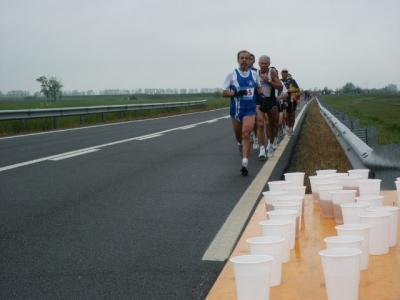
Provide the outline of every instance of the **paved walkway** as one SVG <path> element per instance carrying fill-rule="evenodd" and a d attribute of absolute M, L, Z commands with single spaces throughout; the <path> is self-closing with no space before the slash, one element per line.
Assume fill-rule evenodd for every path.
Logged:
<path fill-rule="evenodd" d="M 276 287 L 272 287 L 270 293 L 270 299 L 275 300 L 299 299 L 316 300 L 322 300 L 327 298 L 321 259 L 318 252 L 326 248 L 324 240 L 325 237 L 337 235 L 335 227 L 337 225 L 333 219 L 325 219 L 320 216 L 319 204 L 313 204 L 312 195 L 306 195 L 305 204 L 305 212 L 303 218 L 303 226 L 295 245 L 295 249 L 291 250 L 290 262 L 282 264 L 282 284 Z M 397 246 L 390 248 L 388 255 L 369 255 L 369 268 L 361 273 L 361 279 L 359 293 L 359 299 L 366 300 L 400 300 L 400 238 L 400 222 L 398 222 L 398 231 Z M 224 300 L 237 299 L 232 262 L 228 261 L 206 299 L 211 300 Z M 246 240 L 252 237 L 261 236 L 262 232 L 259 222 L 267 219 L 265 209 L 264 200 L 261 199 L 250 221 L 233 252 L 231 257 L 249 254 L 249 250 Z M 397 191 L 381 191 L 381 195 L 385 196 L 384 205 L 399 205 L 397 197 Z"/>

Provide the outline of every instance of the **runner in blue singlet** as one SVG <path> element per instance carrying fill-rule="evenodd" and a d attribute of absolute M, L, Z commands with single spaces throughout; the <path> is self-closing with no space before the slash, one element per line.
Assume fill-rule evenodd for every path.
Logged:
<path fill-rule="evenodd" d="M 222 96 L 226 98 L 231 98 L 230 109 L 230 114 L 235 135 L 239 148 L 242 153 L 242 164 L 241 171 L 242 175 L 248 175 L 248 159 L 250 151 L 250 133 L 254 126 L 254 121 L 256 110 L 255 90 L 261 93 L 262 91 L 260 79 L 256 72 L 249 70 L 248 62 L 251 54 L 247 51 L 240 51 L 237 56 L 239 67 L 230 73 L 226 78 L 223 84 L 222 90 L 223 90 Z"/>

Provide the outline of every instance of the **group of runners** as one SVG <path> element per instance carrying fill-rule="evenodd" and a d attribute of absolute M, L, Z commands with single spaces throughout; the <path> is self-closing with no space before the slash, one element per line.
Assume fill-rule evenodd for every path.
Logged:
<path fill-rule="evenodd" d="M 263 160 L 274 156 L 274 150 L 278 147 L 278 143 L 285 135 L 292 136 L 298 102 L 302 93 L 298 85 L 286 68 L 281 70 L 281 78 L 279 78 L 279 71 L 275 68 L 270 66 L 270 57 L 266 55 L 261 55 L 258 60 L 259 69 L 254 67 L 255 61 L 255 56 L 248 51 L 242 50 L 237 55 L 237 61 L 239 66 L 228 75 L 223 83 L 222 96 L 227 98 L 231 98 L 230 107 L 230 114 L 235 136 L 242 159 L 240 172 L 244 175 L 248 175 L 248 160 L 251 148 L 260 150 L 258 157 Z"/>

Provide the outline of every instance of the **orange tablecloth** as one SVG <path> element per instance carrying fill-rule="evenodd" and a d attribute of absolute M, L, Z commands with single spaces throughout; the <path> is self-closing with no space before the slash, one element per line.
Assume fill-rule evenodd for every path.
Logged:
<path fill-rule="evenodd" d="M 320 300 L 327 299 L 324 277 L 321 258 L 318 252 L 326 248 L 324 240 L 325 237 L 337 235 L 335 219 L 325 219 L 320 216 L 319 204 L 313 204 L 312 195 L 306 195 L 302 229 L 296 242 L 295 249 L 291 250 L 290 262 L 282 265 L 282 285 L 270 288 L 270 300 L 285 300 L 289 299 Z M 359 293 L 359 300 L 400 300 L 400 218 L 398 224 L 397 246 L 389 248 L 389 254 L 381 255 L 369 255 L 369 268 L 361 272 L 361 279 Z M 228 261 L 207 297 L 207 300 L 225 300 L 236 299 L 236 289 L 232 263 Z M 259 204 L 234 250 L 230 257 L 249 254 L 249 250 L 246 240 L 249 238 L 262 235 L 261 227 L 259 221 L 267 220 L 263 198 Z M 381 195 L 385 196 L 384 205 L 399 205 L 397 198 L 397 191 L 382 191 Z"/>

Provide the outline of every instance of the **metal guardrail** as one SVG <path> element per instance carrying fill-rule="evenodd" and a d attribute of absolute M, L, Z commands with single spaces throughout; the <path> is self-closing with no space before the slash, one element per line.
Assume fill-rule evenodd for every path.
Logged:
<path fill-rule="evenodd" d="M 150 115 L 151 110 L 156 109 L 162 110 L 166 108 L 168 109 L 182 107 L 200 106 L 206 104 L 208 100 L 196 100 L 198 101 L 179 102 L 157 103 L 143 104 L 121 105 L 102 106 L 84 107 L 59 108 L 39 109 L 6 110 L 0 110 L 0 121 L 15 120 L 21 120 L 24 128 L 26 119 L 49 118 L 54 118 L 54 128 L 58 128 L 58 117 L 81 115 L 81 124 L 83 124 L 83 116 L 89 114 L 103 114 L 103 122 L 105 119 L 105 114 L 111 112 L 120 112 L 122 119 L 124 111 L 133 111 L 148 110 Z"/>
<path fill-rule="evenodd" d="M 372 177 L 378 178 L 382 180 L 381 185 L 381 189 L 396 189 L 394 182 L 400 175 L 400 145 L 375 146 L 372 148 L 369 146 L 345 125 L 326 109 L 321 104 L 318 99 L 317 100 L 321 114 L 325 119 L 345 152 L 353 168 L 368 168 L 372 173 Z"/>

